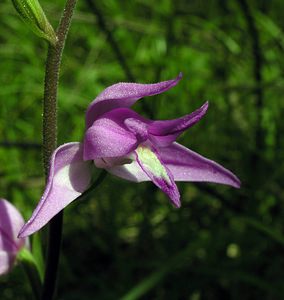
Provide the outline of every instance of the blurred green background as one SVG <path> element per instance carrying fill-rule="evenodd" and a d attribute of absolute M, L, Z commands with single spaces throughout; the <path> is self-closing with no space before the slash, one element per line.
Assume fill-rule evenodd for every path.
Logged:
<path fill-rule="evenodd" d="M 105 87 L 120 81 L 133 81 L 147 83 L 174 78 L 181 70 L 183 78 L 179 85 L 162 95 L 147 98 L 135 105 L 134 109 L 145 116 L 157 119 L 177 118 L 194 110 L 209 99 L 210 107 L 205 118 L 179 138 L 179 142 L 207 157 L 215 160 L 234 172 L 243 182 L 240 190 L 212 184 L 178 183 L 182 196 L 182 207 L 178 210 L 173 208 L 166 197 L 150 183 L 135 184 L 109 176 L 90 198 L 71 205 L 66 209 L 58 294 L 58 300 L 89 299 L 115 300 L 150 299 L 196 300 L 207 299 L 284 299 L 284 243 L 283 222 L 284 212 L 283 199 L 284 157 L 283 130 L 284 58 L 284 2 L 280 0 L 232 0 L 228 1 L 216 0 L 163 0 L 156 2 L 148 0 L 116 1 L 79 0 L 64 53 L 60 79 L 58 123 L 58 144 L 81 140 L 84 132 L 84 114 L 88 105 Z M 18 17 L 10 1 L 5 0 L 0 3 L 0 195 L 15 204 L 27 220 L 45 188 L 41 154 L 41 111 L 45 62 L 47 45 L 31 33 Z M 0 278 L 0 299 L 31 299 L 31 293 L 23 270 L 18 266 L 8 275 Z M 42 0 L 41 3 L 51 23 L 56 27 L 64 4 L 63 0 L 52 1 Z"/>

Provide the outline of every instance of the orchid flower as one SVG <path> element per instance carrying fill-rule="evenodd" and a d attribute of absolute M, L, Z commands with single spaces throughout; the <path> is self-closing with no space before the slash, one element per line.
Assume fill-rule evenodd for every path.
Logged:
<path fill-rule="evenodd" d="M 23 218 L 19 212 L 11 203 L 4 199 L 0 199 L 0 276 L 10 271 L 14 264 L 18 253 L 28 242 L 26 238 L 22 239 L 17 238 L 17 234 L 24 224 L 25 223 Z"/>
<path fill-rule="evenodd" d="M 232 173 L 215 162 L 200 155 L 175 142 L 179 135 L 199 121 L 206 113 L 208 106 L 207 102 L 194 112 L 174 120 L 155 121 L 144 118 L 130 108 L 136 101 L 144 97 L 163 93 L 176 85 L 182 77 L 180 75 L 175 79 L 152 84 L 124 83 L 115 84 L 107 88 L 90 104 L 86 113 L 86 130 L 83 143 L 66 143 L 56 149 L 52 156 L 50 164 L 50 171 L 45 191 L 30 219 L 21 230 L 20 234 L 21 238 L 37 231 L 62 209 L 79 196 L 88 188 L 91 180 L 91 169 L 93 164 L 98 168 L 106 169 L 110 173 L 127 180 L 136 182 L 151 181 L 167 195 L 174 206 L 180 207 L 180 195 L 175 181 L 205 181 L 229 185 L 237 188 L 241 185 L 239 179 Z"/>

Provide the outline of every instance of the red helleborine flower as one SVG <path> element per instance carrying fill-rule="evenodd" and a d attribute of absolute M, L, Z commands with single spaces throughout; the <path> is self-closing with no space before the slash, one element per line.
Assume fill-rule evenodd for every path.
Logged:
<path fill-rule="evenodd" d="M 153 121 L 142 117 L 130 108 L 135 102 L 141 98 L 162 93 L 175 86 L 181 78 L 181 74 L 175 79 L 161 82 L 154 84 L 124 83 L 118 83 L 107 88 L 90 104 L 86 114 L 86 130 L 83 143 L 67 143 L 57 148 L 53 154 L 50 164 L 50 172 L 45 191 L 37 207 L 29 220 L 22 229 L 20 233 L 21 238 L 37 231 L 62 209 L 79 196 L 88 188 L 91 180 L 91 169 L 94 165 L 98 168 L 104 168 L 110 173 L 127 180 L 136 182 L 151 181 L 167 195 L 174 206 L 180 207 L 180 195 L 175 181 L 204 181 L 230 185 L 237 188 L 240 186 L 240 181 L 234 174 L 213 161 L 206 158 L 175 142 L 181 133 L 199 121 L 206 113 L 208 106 L 207 102 L 194 112 L 177 119 Z"/>

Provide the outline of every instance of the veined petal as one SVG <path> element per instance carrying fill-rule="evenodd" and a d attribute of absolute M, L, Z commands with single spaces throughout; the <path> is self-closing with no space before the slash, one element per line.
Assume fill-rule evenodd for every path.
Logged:
<path fill-rule="evenodd" d="M 162 161 L 159 157 L 158 153 L 156 153 L 149 147 L 141 145 L 135 150 L 137 161 L 141 168 L 148 176 L 156 186 L 160 188 L 163 192 L 167 194 L 175 207 L 180 207 L 180 195 L 171 172 Z"/>
<path fill-rule="evenodd" d="M 211 182 L 229 185 L 238 188 L 240 187 L 240 181 L 234 174 L 217 163 L 202 156 L 196 153 L 177 143 L 174 143 L 168 147 L 159 148 L 160 159 L 164 162 L 173 175 L 175 181 L 180 181 Z"/>
<path fill-rule="evenodd" d="M 4 199 L 0 199 L 0 251 L 11 253 L 16 253 L 25 243 L 25 239 L 18 239 L 17 237 L 18 233 L 25 222 L 23 218 L 19 212 L 11 203 Z"/>
<path fill-rule="evenodd" d="M 200 108 L 190 114 L 184 116 L 180 118 L 172 120 L 168 120 L 154 121 L 148 126 L 148 131 L 150 138 L 154 144 L 161 146 L 159 147 L 164 147 L 169 145 L 176 140 L 179 135 L 184 131 L 198 122 L 205 114 L 208 108 L 208 102 L 205 102 Z"/>
<path fill-rule="evenodd" d="M 182 76 L 180 73 L 179 76 L 175 79 L 152 84 L 125 83 L 121 83 L 115 84 L 107 88 L 101 93 L 96 98 L 89 106 L 86 115 L 86 127 L 89 128 L 98 117 L 106 112 L 107 112 L 116 108 L 130 107 L 138 100 L 144 97 L 159 94 L 166 91 L 174 86 L 178 83 Z"/>
<path fill-rule="evenodd" d="M 19 233 L 19 237 L 25 237 L 39 230 L 45 225 L 59 212 L 66 206 L 78 197 L 88 188 L 91 178 L 91 162 L 83 162 L 83 156 L 82 145 L 79 143 L 67 143 L 57 148 L 53 153 L 50 164 L 50 171 L 45 191 L 39 203 L 28 222 L 24 226 Z"/>

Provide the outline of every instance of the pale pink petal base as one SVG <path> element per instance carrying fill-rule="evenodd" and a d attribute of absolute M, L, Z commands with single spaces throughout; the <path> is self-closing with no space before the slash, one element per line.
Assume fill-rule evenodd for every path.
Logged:
<path fill-rule="evenodd" d="M 147 174 L 143 171 L 137 161 L 135 160 L 130 163 L 126 163 L 126 164 L 109 167 L 105 167 L 106 170 L 110 173 L 118 177 L 134 182 L 138 182 L 151 181 L 151 180 Z"/>
<path fill-rule="evenodd" d="M 83 154 L 82 145 L 79 143 L 69 143 L 63 145 L 56 149 L 52 156 L 50 166 L 50 172 L 45 191 L 38 205 L 34 211 L 30 219 L 20 231 L 19 237 L 25 237 L 37 231 L 49 222 L 51 218 L 52 218 L 66 206 L 82 194 L 89 186 L 91 178 L 91 162 L 83 162 Z"/>

